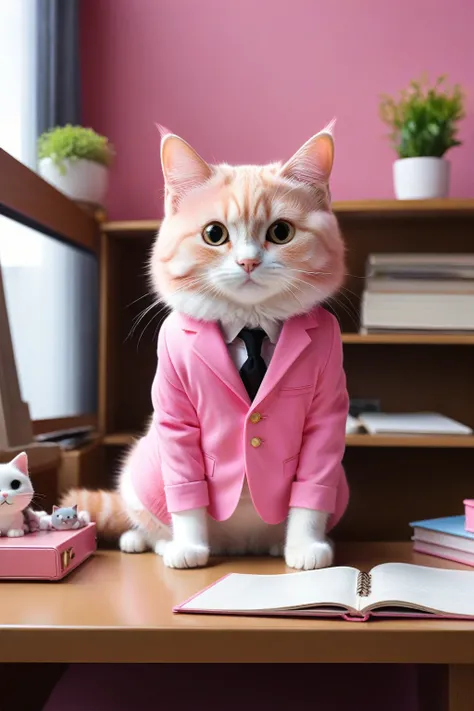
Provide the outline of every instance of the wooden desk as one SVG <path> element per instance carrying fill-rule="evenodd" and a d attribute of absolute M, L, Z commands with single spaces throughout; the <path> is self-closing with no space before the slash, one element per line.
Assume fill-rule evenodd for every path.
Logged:
<path fill-rule="evenodd" d="M 450 711 L 466 711 L 474 708 L 474 622 L 450 621 L 372 621 L 366 624 L 314 619 L 299 620 L 173 615 L 171 608 L 229 571 L 275 573 L 286 571 L 283 561 L 268 559 L 238 559 L 222 562 L 218 560 L 209 568 L 192 571 L 175 571 L 164 568 L 161 559 L 152 554 L 128 555 L 107 551 L 101 551 L 61 584 L 1 582 L 0 629 L 0 662 L 244 662 L 405 663 L 449 665 Z M 451 563 L 412 553 L 410 544 L 365 544 L 339 544 L 336 563 L 355 566 L 367 570 L 379 563 L 393 560 L 443 567 L 461 567 Z"/>

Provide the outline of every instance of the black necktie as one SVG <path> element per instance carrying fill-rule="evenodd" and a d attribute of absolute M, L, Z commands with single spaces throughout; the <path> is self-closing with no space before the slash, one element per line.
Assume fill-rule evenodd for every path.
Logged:
<path fill-rule="evenodd" d="M 247 359 L 240 370 L 240 375 L 251 400 L 255 398 L 261 383 L 267 370 L 266 365 L 261 355 L 262 343 L 266 335 L 264 331 L 260 329 L 253 329 L 245 328 L 240 331 L 239 336 L 244 342 L 247 350 Z"/>

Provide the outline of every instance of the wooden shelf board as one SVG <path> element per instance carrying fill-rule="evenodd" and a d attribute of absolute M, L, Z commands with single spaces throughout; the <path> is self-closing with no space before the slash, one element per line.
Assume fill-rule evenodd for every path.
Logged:
<path fill-rule="evenodd" d="M 346 436 L 346 445 L 349 447 L 382 447 L 386 448 L 390 447 L 421 448 L 474 448 L 474 436 L 469 436 L 461 435 L 457 436 L 409 435 L 383 435 L 354 434 Z M 140 435 L 135 433 L 124 432 L 105 435 L 103 439 L 104 444 L 108 446 L 128 446 L 134 444 Z"/>
<path fill-rule="evenodd" d="M 126 432 L 117 433 L 107 434 L 103 437 L 103 443 L 108 446 L 126 446 L 134 444 L 141 435 L 137 434 Z"/>
<path fill-rule="evenodd" d="M 393 215 L 429 215 L 448 214 L 452 216 L 456 214 L 464 215 L 469 214 L 474 215 L 474 199 L 451 199 L 418 200 L 398 200 L 394 199 L 382 200 L 340 201 L 333 202 L 333 211 L 338 214 L 377 214 L 390 216 Z"/>
<path fill-rule="evenodd" d="M 153 233 L 157 231 L 161 223 L 161 220 L 133 220 L 131 221 L 118 221 L 106 222 L 101 225 L 101 231 L 108 234 L 144 233 Z"/>
<path fill-rule="evenodd" d="M 442 334 L 434 333 L 424 334 L 402 333 L 367 334 L 353 333 L 342 333 L 342 340 L 344 344 L 388 344 L 401 345 L 405 344 L 424 345 L 474 345 L 474 334 Z"/>
<path fill-rule="evenodd" d="M 363 216 L 369 214 L 375 214 L 391 216 L 396 215 L 431 215 L 435 216 L 440 214 L 459 215 L 474 215 L 474 199 L 456 199 L 413 200 L 397 200 L 393 199 L 383 200 L 337 201 L 333 203 L 333 209 L 336 214 L 347 214 Z M 110 234 L 151 233 L 156 232 L 160 225 L 161 220 L 133 220 L 129 221 L 115 221 L 103 223 L 100 227 L 101 231 Z"/>
<path fill-rule="evenodd" d="M 461 435 L 457 436 L 449 435 L 383 435 L 358 434 L 346 435 L 346 446 L 351 447 L 374 447 L 434 448 L 474 448 L 474 435 Z"/>

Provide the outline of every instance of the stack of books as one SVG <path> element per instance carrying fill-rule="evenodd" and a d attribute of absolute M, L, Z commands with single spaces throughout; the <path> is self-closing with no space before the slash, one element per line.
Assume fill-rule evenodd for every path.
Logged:
<path fill-rule="evenodd" d="M 474 254 L 374 254 L 368 258 L 366 286 L 362 299 L 361 318 L 362 331 L 366 333 L 403 331 L 452 333 L 474 331 Z"/>
<path fill-rule="evenodd" d="M 410 524 L 414 530 L 412 539 L 414 543 L 414 550 L 417 552 L 443 558 L 474 567 L 474 534 L 465 529 L 465 515 L 460 515 L 415 522 Z"/>

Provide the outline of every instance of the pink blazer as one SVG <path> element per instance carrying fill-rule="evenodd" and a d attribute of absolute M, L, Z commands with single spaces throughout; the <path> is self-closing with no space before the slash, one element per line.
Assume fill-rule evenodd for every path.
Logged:
<path fill-rule="evenodd" d="M 246 475 L 255 509 L 266 523 L 275 524 L 285 520 L 290 507 L 301 507 L 329 512 L 333 526 L 345 510 L 348 500 L 348 487 L 341 463 L 345 446 L 345 428 L 348 404 L 339 328 L 335 318 L 323 309 L 318 308 L 311 313 L 288 320 L 284 325 L 268 369 L 255 400 L 251 403 L 217 324 L 198 321 L 173 312 L 161 327 L 158 345 L 158 366 L 152 389 L 154 413 L 149 431 L 138 443 L 130 462 L 136 492 L 144 505 L 161 521 L 170 522 L 169 514 L 206 506 L 210 515 L 217 520 L 227 520 L 236 509 Z"/>

